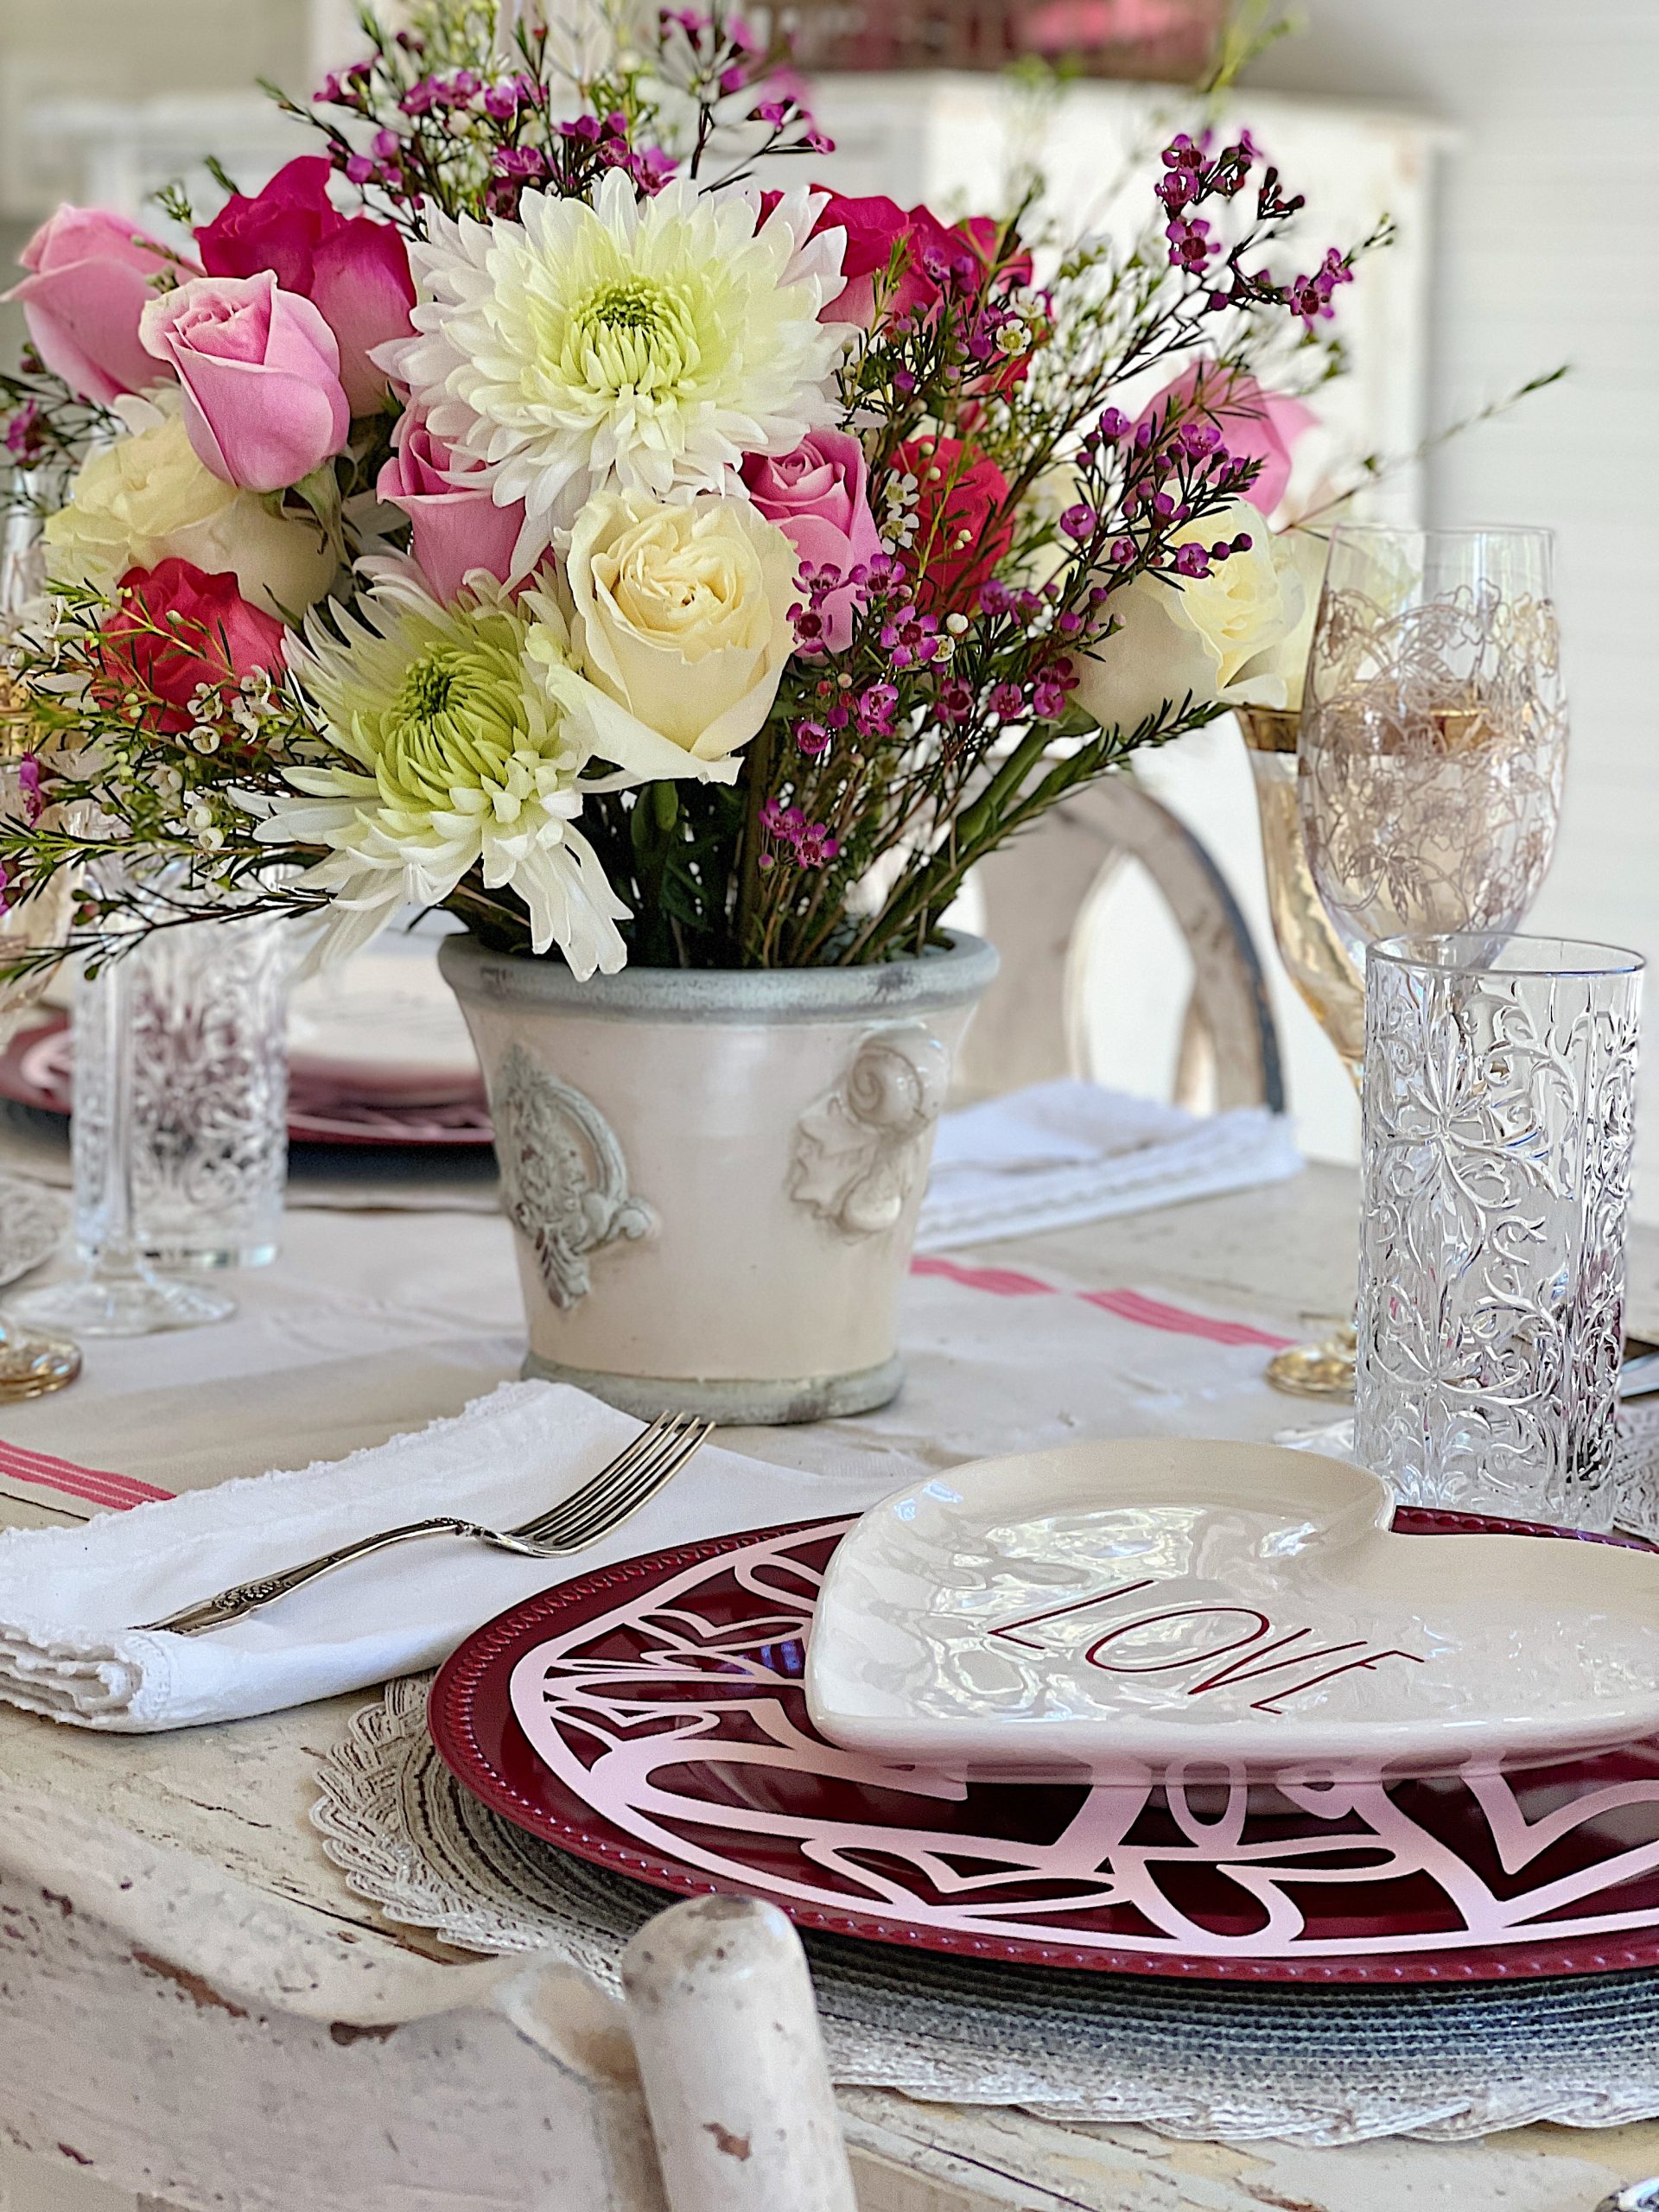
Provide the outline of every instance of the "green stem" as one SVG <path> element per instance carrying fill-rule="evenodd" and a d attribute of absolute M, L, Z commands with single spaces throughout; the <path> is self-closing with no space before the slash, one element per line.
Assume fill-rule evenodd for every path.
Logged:
<path fill-rule="evenodd" d="M 747 803 L 742 827 L 737 905 L 733 925 L 737 965 L 764 964 L 750 956 L 756 939 L 765 876 L 760 864 L 766 841 L 760 815 L 770 794 L 777 749 L 777 729 L 769 721 L 752 742 L 747 756 L 745 772 Z"/>
<path fill-rule="evenodd" d="M 940 855 L 931 855 L 849 949 L 846 964 L 861 964 L 876 960 L 918 912 L 939 912 L 938 893 L 944 885 L 958 883 L 974 855 L 997 842 L 997 828 L 1005 807 L 1015 798 L 1028 773 L 1043 753 L 1053 734 L 1047 725 L 1039 725 L 1028 731 L 975 801 L 953 821 L 950 857 L 941 864 Z"/>

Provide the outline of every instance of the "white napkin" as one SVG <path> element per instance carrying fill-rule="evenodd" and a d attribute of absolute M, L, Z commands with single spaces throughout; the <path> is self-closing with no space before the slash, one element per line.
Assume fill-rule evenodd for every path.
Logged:
<path fill-rule="evenodd" d="M 1084 1079 L 1063 1078 L 1010 1093 L 943 1117 L 918 1230 L 918 1247 L 927 1251 L 1056 1229 L 1290 1177 L 1301 1165 L 1289 1120 L 1261 1109 L 1238 1109 L 1209 1116 L 1115 1092 Z"/>
<path fill-rule="evenodd" d="M 132 1628 L 255 1574 L 300 1561 L 376 1530 L 446 1512 L 505 1528 L 561 1501 L 637 1434 L 639 1424 L 572 1388 L 535 1382 L 506 1384 L 454 1417 L 340 1461 L 230 1483 L 98 1519 L 84 1528 L 0 1533 L 0 1698 L 67 1723 L 130 1733 L 241 1718 L 346 1692 L 436 1664 L 476 1627 L 529 1595 L 621 1558 L 718 1534 L 860 1510 L 903 1479 L 890 1459 L 873 1458 L 868 1474 L 812 1475 L 705 1446 L 645 1509 L 603 1542 L 557 1563 L 519 1560 L 471 1540 L 430 1537 L 341 1569 L 244 1620 L 194 1639 Z"/>

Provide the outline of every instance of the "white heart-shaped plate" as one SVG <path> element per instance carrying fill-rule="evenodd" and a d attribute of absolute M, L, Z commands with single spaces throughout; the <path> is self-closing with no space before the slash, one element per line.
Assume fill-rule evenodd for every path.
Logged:
<path fill-rule="evenodd" d="M 1092 1442 L 975 1464 L 916 1483 L 868 1511 L 834 1554 L 815 1615 L 806 1669 L 810 1714 L 825 1737 L 858 1751 L 976 1780 L 1316 1779 L 1325 1774 L 1379 1779 L 1541 1764 L 1659 1734 L 1659 1554 L 1565 1538 L 1391 1534 L 1392 1494 L 1378 1477 L 1336 1461 L 1274 1446 L 1179 1440 Z"/>

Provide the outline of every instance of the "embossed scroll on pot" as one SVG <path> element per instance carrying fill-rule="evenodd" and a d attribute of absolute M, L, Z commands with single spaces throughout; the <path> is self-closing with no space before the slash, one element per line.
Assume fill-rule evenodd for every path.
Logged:
<path fill-rule="evenodd" d="M 875 968 L 733 972 L 632 969 L 580 983 L 555 962 L 493 954 L 466 937 L 445 940 L 440 963 L 465 1012 L 488 1084 L 505 1207 L 515 1237 L 530 1329 L 525 1373 L 573 1382 L 639 1415 L 686 1408 L 725 1422 L 779 1422 L 862 1411 L 887 1402 L 899 1387 L 896 1315 L 938 1120 L 960 1039 L 997 965 L 990 946 L 960 934 L 946 948 Z"/>

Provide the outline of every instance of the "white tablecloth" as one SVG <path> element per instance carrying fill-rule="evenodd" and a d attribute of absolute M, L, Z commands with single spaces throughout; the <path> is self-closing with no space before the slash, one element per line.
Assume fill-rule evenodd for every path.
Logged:
<path fill-rule="evenodd" d="M 499 1216 L 291 1211 L 278 1263 L 233 1278 L 241 1309 L 231 1322 L 190 1332 L 86 1345 L 83 1380 L 54 1397 L 0 1408 L 0 1484 L 10 1520 L 48 1518 L 43 1504 L 74 1501 L 39 1479 L 38 1454 L 125 1474 L 171 1491 L 341 1454 L 444 1415 L 518 1370 L 524 1344 L 510 1228 Z M 1154 1278 L 1109 1281 L 1023 1265 L 1001 1248 L 919 1261 L 907 1287 L 901 1334 L 910 1372 L 900 1398 L 879 1414 L 817 1427 L 728 1433 L 734 1448 L 824 1472 L 889 1458 L 896 1486 L 912 1468 L 1095 1434 L 1173 1433 L 1267 1438 L 1285 1422 L 1286 1402 L 1267 1388 L 1261 1373 L 1273 1344 L 1299 1332 L 1294 1313 L 1265 1317 L 1166 1297 Z"/>

